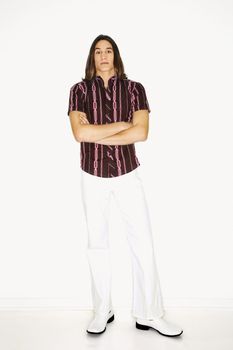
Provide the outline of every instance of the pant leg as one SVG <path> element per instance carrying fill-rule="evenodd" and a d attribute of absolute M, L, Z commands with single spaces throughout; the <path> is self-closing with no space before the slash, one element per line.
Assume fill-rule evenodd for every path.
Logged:
<path fill-rule="evenodd" d="M 93 308 L 96 313 L 105 313 L 112 309 L 111 290 L 111 261 L 109 243 L 108 224 L 108 220 L 111 194 L 106 180 L 96 176 L 87 173 L 81 169 L 81 186 L 82 200 L 86 221 L 88 236 L 87 257 L 89 265 L 91 280 L 91 285 Z"/>
<path fill-rule="evenodd" d="M 133 277 L 133 287 L 132 314 L 134 317 L 147 318 L 160 317 L 164 315 L 164 310 L 159 278 L 155 258 L 152 232 L 148 209 L 142 181 L 137 168 L 131 172 L 121 176 L 115 181 L 113 192 L 116 202 L 126 226 L 127 238 L 131 253 Z"/>

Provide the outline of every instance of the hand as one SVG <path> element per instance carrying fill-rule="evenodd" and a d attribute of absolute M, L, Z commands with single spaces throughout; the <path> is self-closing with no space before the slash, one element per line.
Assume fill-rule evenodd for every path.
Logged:
<path fill-rule="evenodd" d="M 80 112 L 79 115 L 80 120 L 81 124 L 89 124 L 89 122 L 87 118 L 86 113 L 82 112 Z"/>

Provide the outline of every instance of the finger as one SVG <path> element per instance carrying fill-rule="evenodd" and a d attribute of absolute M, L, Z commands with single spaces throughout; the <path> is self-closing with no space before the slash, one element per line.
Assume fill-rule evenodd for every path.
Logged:
<path fill-rule="evenodd" d="M 81 118 L 82 122 L 84 123 L 88 123 L 88 120 L 85 118 Z"/>
<path fill-rule="evenodd" d="M 81 119 L 81 124 L 88 124 L 88 120 L 87 122 L 85 119 Z"/>
<path fill-rule="evenodd" d="M 83 120 L 87 123 L 89 123 L 88 119 L 85 117 L 83 117 Z"/>
<path fill-rule="evenodd" d="M 84 119 L 88 117 L 87 116 L 82 114 L 83 115 L 79 115 L 79 117 Z"/>

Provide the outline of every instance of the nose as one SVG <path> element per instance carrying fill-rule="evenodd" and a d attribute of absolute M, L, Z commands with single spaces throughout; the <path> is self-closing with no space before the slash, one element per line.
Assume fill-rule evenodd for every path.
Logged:
<path fill-rule="evenodd" d="M 106 53 L 105 52 L 101 52 L 101 57 L 104 58 L 106 57 Z"/>

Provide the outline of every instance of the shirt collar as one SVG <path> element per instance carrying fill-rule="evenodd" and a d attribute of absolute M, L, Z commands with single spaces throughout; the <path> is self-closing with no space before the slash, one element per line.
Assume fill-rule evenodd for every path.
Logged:
<path fill-rule="evenodd" d="M 112 76 L 108 79 L 110 80 L 114 80 L 117 79 L 117 75 L 116 74 Z M 100 75 L 96 75 L 95 77 L 94 75 L 94 78 L 103 80 L 101 76 Z"/>
<path fill-rule="evenodd" d="M 115 75 L 111 76 L 108 81 L 108 84 L 111 86 L 114 81 L 118 79 L 118 77 L 115 73 Z M 101 81 L 101 82 L 104 87 L 104 81 L 102 77 L 98 75 L 97 75 L 93 77 L 94 80 L 98 80 Z"/>

